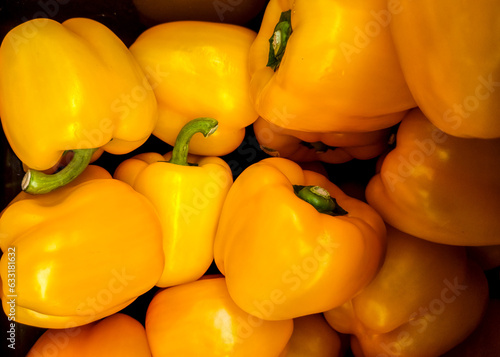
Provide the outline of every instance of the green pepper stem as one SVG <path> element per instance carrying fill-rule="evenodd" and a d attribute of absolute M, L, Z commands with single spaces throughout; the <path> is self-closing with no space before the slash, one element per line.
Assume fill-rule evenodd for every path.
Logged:
<path fill-rule="evenodd" d="M 217 130 L 218 126 L 217 120 L 210 118 L 198 118 L 190 121 L 182 127 L 176 139 L 172 152 L 171 159 L 167 162 L 175 164 L 187 166 L 189 165 L 187 158 L 189 150 L 189 143 L 193 135 L 197 133 L 202 133 L 206 138 Z"/>
<path fill-rule="evenodd" d="M 334 216 L 346 215 L 348 212 L 338 205 L 335 198 L 331 197 L 327 190 L 319 186 L 308 186 L 294 185 L 293 187 L 295 193 L 298 197 L 312 205 L 318 212 L 323 213 Z"/>
<path fill-rule="evenodd" d="M 269 40 L 270 46 L 268 58 L 268 62 L 265 66 L 271 67 L 275 72 L 280 65 L 282 59 L 284 55 L 287 44 L 290 36 L 292 32 L 291 21 L 291 10 L 289 10 L 281 13 L 280 18 L 277 24 L 274 29 L 273 34 Z"/>
<path fill-rule="evenodd" d="M 24 176 L 21 185 L 22 190 L 31 194 L 44 194 L 52 191 L 69 183 L 82 173 L 89 164 L 92 157 L 97 148 L 93 148 L 91 149 L 80 149 L 68 150 L 73 152 L 73 156 L 71 160 L 63 169 L 56 173 L 52 174 L 46 174 L 40 171 L 29 169 Z"/>

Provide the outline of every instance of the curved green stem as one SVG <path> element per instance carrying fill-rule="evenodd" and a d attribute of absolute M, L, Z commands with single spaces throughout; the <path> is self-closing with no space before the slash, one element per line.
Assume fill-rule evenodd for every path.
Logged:
<path fill-rule="evenodd" d="M 198 118 L 190 121 L 181 129 L 176 139 L 173 149 L 171 158 L 168 162 L 174 164 L 188 166 L 187 158 L 189 149 L 189 143 L 193 135 L 197 133 L 202 133 L 206 137 L 207 137 L 216 131 L 218 127 L 218 123 L 217 120 L 210 118 Z"/>
<path fill-rule="evenodd" d="M 291 10 L 287 10 L 289 11 L 282 12 L 279 20 L 277 24 L 274 29 L 273 34 L 269 40 L 270 45 L 268 61 L 266 65 L 276 71 L 279 66 L 284 55 L 287 44 L 290 36 L 292 32 L 291 21 Z"/>
<path fill-rule="evenodd" d="M 346 215 L 348 212 L 338 205 L 335 199 L 336 198 L 332 198 L 327 190 L 319 186 L 308 186 L 294 185 L 294 191 L 297 196 L 307 202 L 311 204 L 318 212 L 328 214 L 334 216 Z"/>
<path fill-rule="evenodd" d="M 48 174 L 35 170 L 29 169 L 23 178 L 21 185 L 22 190 L 31 194 L 44 194 L 52 191 L 67 184 L 73 180 L 85 170 L 97 148 L 90 149 L 79 149 L 69 150 L 73 152 L 73 157 L 69 163 L 64 168 L 58 172 L 53 174 Z"/>

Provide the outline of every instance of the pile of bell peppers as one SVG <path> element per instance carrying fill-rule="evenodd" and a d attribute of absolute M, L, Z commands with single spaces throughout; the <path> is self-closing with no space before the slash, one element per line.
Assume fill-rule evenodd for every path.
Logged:
<path fill-rule="evenodd" d="M 6 29 L 0 48 L 0 116 L 3 132 L 3 179 L 17 177 L 5 186 L 0 214 L 0 275 L 4 338 L 0 349 L 14 356 L 115 356 L 414 357 L 495 356 L 498 350 L 500 314 L 500 127 L 496 118 L 500 105 L 500 56 L 495 48 L 500 27 L 499 4 L 492 0 L 476 2 L 383 0 L 349 3 L 338 0 L 215 1 L 159 2 L 136 0 L 130 3 L 141 26 L 131 40 L 102 19 L 59 12 L 23 21 Z"/>

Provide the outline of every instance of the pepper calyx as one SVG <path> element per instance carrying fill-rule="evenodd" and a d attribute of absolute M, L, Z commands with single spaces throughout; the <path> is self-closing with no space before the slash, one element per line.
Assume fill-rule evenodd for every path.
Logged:
<path fill-rule="evenodd" d="M 281 13 L 280 18 L 278 22 L 273 31 L 273 33 L 269 40 L 270 45 L 269 50 L 268 61 L 266 65 L 267 67 L 271 67 L 275 72 L 280 65 L 282 59 L 284 55 L 289 38 L 293 31 L 291 24 L 291 9 Z"/>
<path fill-rule="evenodd" d="M 318 212 L 326 214 L 333 216 L 340 216 L 348 214 L 336 201 L 325 188 L 318 186 L 311 186 L 293 185 L 294 192 L 298 197 L 312 205 Z"/>

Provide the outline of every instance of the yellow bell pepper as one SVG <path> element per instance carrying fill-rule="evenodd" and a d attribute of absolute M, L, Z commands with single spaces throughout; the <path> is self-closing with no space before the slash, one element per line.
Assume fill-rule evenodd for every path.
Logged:
<path fill-rule="evenodd" d="M 178 135 L 173 151 L 163 155 L 152 152 L 139 154 L 121 163 L 115 171 L 114 177 L 131 185 L 135 190 L 148 198 L 156 208 L 162 225 L 163 239 L 163 251 L 166 258 L 163 273 L 157 284 L 160 288 L 198 280 L 207 270 L 213 261 L 213 243 L 221 209 L 227 193 L 233 181 L 231 169 L 227 163 L 219 157 L 202 157 L 187 154 L 189 142 L 195 133 L 202 132 L 206 138 L 217 130 L 217 121 L 210 119 L 195 119 L 184 126 Z"/>
<path fill-rule="evenodd" d="M 338 333 L 351 334 L 351 346 L 356 356 L 373 357 L 385 356 L 426 357 L 438 357 L 464 340 L 479 324 L 486 310 L 489 298 L 488 282 L 484 273 L 476 263 L 467 259 L 465 247 L 444 245 L 426 241 L 406 234 L 388 225 L 387 238 L 387 252 L 383 266 L 373 281 L 359 294 L 341 306 L 325 312 L 325 318 Z"/>
<path fill-rule="evenodd" d="M 65 329 L 49 329 L 39 338 L 30 350 L 26 357 L 107 357 L 111 356 L 132 357 L 151 357 L 151 353 L 144 328 L 138 321 L 131 317 L 122 313 L 117 313 L 98 321 L 82 326 Z"/>
<path fill-rule="evenodd" d="M 158 357 L 176 356 L 191 357 L 205 356 L 210 357 L 241 357 L 245 356 L 276 357 L 285 347 L 292 334 L 293 326 L 293 320 L 269 321 L 262 320 L 243 311 L 236 305 L 229 295 L 224 278 L 218 275 L 208 275 L 200 280 L 160 290 L 153 298 L 146 311 L 146 332 L 153 356 Z"/>
<path fill-rule="evenodd" d="M 261 149 L 269 155 L 287 158 L 297 162 L 304 162 L 319 161 L 334 164 L 344 163 L 353 159 L 365 160 L 374 158 L 380 155 L 388 148 L 391 135 L 391 129 L 385 129 L 368 132 L 302 132 L 276 126 L 260 117 L 253 124 L 254 133 Z"/>
<path fill-rule="evenodd" d="M 6 136 L 13 150 L 20 160 L 33 170 L 28 171 L 23 188 L 31 193 L 30 178 L 37 180 L 37 172 L 49 169 L 58 163 L 65 151 L 73 150 L 76 162 L 69 164 L 67 169 L 52 177 L 42 177 L 58 186 L 63 185 L 78 175 L 86 166 L 95 150 L 102 147 L 105 151 L 115 154 L 125 154 L 137 148 L 145 142 L 151 134 L 157 119 L 157 102 L 146 74 L 123 43 L 110 29 L 96 21 L 84 18 L 73 18 L 61 23 L 48 19 L 39 19 L 27 21 L 11 30 L 5 37 L 0 48 L 0 115 Z M 49 185 L 49 190 L 56 188 L 47 183 L 39 184 L 32 193 L 45 193 L 41 187 Z"/>
<path fill-rule="evenodd" d="M 368 204 L 348 196 L 324 176 L 312 171 L 304 170 L 296 163 L 288 159 L 274 157 L 261 160 L 245 169 L 236 179 L 230 189 L 224 203 L 215 240 L 214 255 L 216 265 L 225 277 L 231 297 L 244 311 L 267 320 L 287 319 L 325 311 L 341 304 L 350 299 L 372 280 L 382 262 L 385 248 L 385 225 L 381 218 Z"/>
<path fill-rule="evenodd" d="M 497 162 L 500 155 L 500 139 L 466 139 L 445 134 L 430 122 L 420 109 L 413 109 L 402 121 L 397 132 L 396 147 L 386 155 L 381 164 L 379 173 L 372 177 L 366 189 L 366 199 L 371 206 L 376 209 L 385 221 L 400 230 L 420 238 L 444 244 L 479 246 L 500 244 L 500 221 L 497 216 L 500 209 L 500 167 Z"/>
<path fill-rule="evenodd" d="M 266 9 L 260 29 L 249 53 L 251 81 L 250 94 L 258 114 L 266 120 L 278 126 L 299 131 L 327 132 L 372 131 L 387 128 L 399 122 L 407 109 L 416 106 L 402 73 L 388 26 L 391 15 L 385 0 L 377 0 L 349 2 L 337 0 L 271 0 Z"/>
<path fill-rule="evenodd" d="M 243 140 L 245 133 L 245 128 L 254 122 L 258 116 L 253 107 L 248 94 L 250 78 L 248 71 L 248 53 L 250 46 L 256 35 L 254 31 L 244 27 L 235 25 L 197 21 L 175 21 L 161 24 L 148 29 L 140 35 L 130 47 L 131 52 L 144 69 L 154 69 L 157 75 L 150 81 L 158 100 L 159 110 L 159 120 L 152 134 L 171 145 L 175 143 L 177 134 L 183 126 L 193 118 L 204 117 L 213 118 L 219 122 L 218 131 L 206 139 L 194 137 L 188 151 L 193 154 L 212 156 L 223 156 L 235 150 Z"/>
<path fill-rule="evenodd" d="M 332 329 L 322 314 L 312 314 L 293 319 L 293 333 L 284 351 L 278 357 L 340 357 L 344 356 L 344 348 L 342 345 L 342 341 L 338 333 Z"/>
<path fill-rule="evenodd" d="M 0 263 L 0 274 L 2 282 L 1 300 L 5 314 L 22 324 L 45 328 L 69 328 L 86 324 L 110 315 L 126 307 L 142 294 L 154 287 L 161 275 L 163 268 L 161 225 L 153 206 L 146 198 L 121 181 L 113 179 L 109 173 L 103 169 L 91 165 L 73 181 L 57 190 L 41 195 L 32 195 L 22 191 L 2 212 L 0 218 L 0 247 L 3 253 Z"/>
<path fill-rule="evenodd" d="M 395 2 L 390 28 L 403 72 L 409 87 L 419 107 L 434 125 L 447 134 L 460 137 L 479 138 L 500 138 L 500 122 L 497 117 L 500 110 L 500 53 L 498 46 L 500 39 L 500 3 L 496 0 L 465 1 L 443 0 L 399 0 Z"/>

